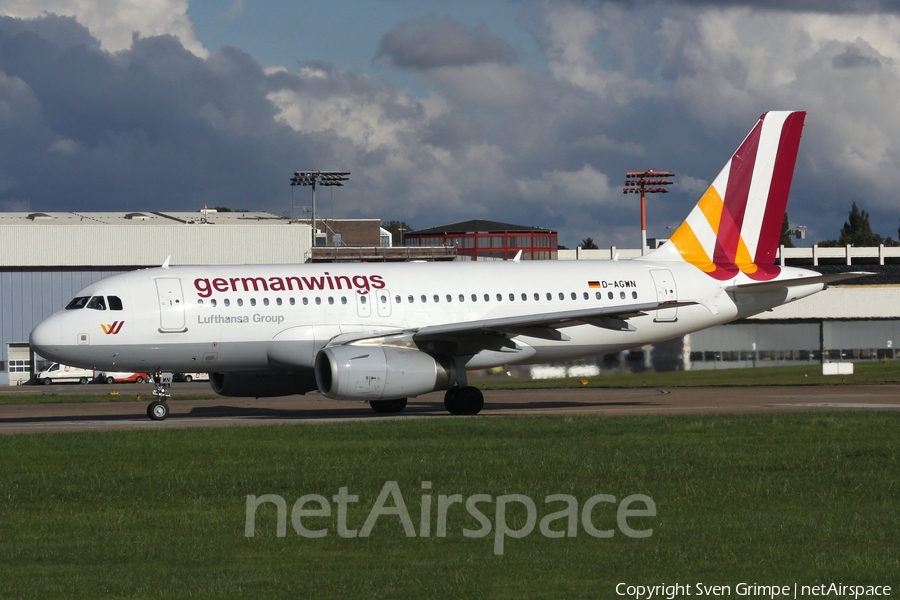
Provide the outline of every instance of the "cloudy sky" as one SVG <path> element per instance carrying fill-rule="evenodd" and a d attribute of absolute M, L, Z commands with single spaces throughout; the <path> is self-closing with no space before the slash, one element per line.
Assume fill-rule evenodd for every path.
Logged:
<path fill-rule="evenodd" d="M 836 237 L 853 200 L 870 213 L 877 232 L 896 238 L 900 215 L 900 2 L 856 0 L 683 1 L 679 2 L 572 0 L 321 0 L 254 2 L 239 0 L 0 0 L 0 210 L 64 211 L 189 210 L 218 205 L 283 213 L 292 209 L 290 174 L 300 168 L 351 171 L 348 186 L 319 192 L 319 214 L 405 220 L 419 228 L 479 218 L 559 229 L 561 243 L 572 246 L 589 235 L 602 245 L 637 246 L 639 217 L 636 197 L 621 192 L 625 171 L 652 168 L 678 174 L 671 193 L 649 199 L 649 235 L 665 237 L 681 220 L 763 111 L 796 109 L 809 111 L 788 210 L 792 223 L 808 226 L 809 242 Z M 294 205 L 309 204 L 309 188 L 295 190 Z"/>

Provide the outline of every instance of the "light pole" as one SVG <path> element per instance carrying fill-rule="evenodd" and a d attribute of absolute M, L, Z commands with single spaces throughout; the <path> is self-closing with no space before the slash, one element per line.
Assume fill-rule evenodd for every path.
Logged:
<path fill-rule="evenodd" d="M 625 188 L 623 188 L 623 193 L 640 193 L 641 207 L 641 254 L 645 256 L 647 248 L 647 233 L 645 199 L 645 194 L 650 193 L 668 193 L 668 191 L 664 186 L 674 183 L 667 178 L 674 177 L 673 172 L 649 170 L 637 172 L 626 172 L 626 177 Z"/>
<path fill-rule="evenodd" d="M 291 180 L 291 186 L 312 186 L 312 245 L 316 246 L 316 233 L 317 233 L 315 192 L 317 184 L 321 186 L 343 186 L 343 182 L 349 179 L 350 172 L 312 171 L 299 172 L 295 172 Z"/>

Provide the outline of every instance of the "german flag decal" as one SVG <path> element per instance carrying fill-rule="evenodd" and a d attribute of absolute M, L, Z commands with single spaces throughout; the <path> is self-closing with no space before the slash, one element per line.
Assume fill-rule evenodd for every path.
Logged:
<path fill-rule="evenodd" d="M 590 281 L 588 282 L 589 288 L 600 288 L 601 286 L 600 282 L 598 281 Z"/>

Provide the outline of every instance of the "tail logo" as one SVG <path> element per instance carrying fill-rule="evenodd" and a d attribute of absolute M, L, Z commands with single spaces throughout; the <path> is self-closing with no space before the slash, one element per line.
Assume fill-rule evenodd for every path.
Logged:
<path fill-rule="evenodd" d="M 704 194 L 689 216 L 673 234 L 670 241 L 682 258 L 718 280 L 731 279 L 740 272 L 755 280 L 764 281 L 774 279 L 781 269 L 774 264 L 805 116 L 805 112 L 769 112 L 762 117 Z"/>
<path fill-rule="evenodd" d="M 116 321 L 111 324 L 101 324 L 101 327 L 104 333 L 108 335 L 112 334 L 113 335 L 118 334 L 124 324 L 124 321 Z"/>

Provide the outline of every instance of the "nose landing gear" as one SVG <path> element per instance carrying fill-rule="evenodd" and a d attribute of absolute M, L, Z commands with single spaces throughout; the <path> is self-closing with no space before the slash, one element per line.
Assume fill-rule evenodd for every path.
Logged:
<path fill-rule="evenodd" d="M 173 377 L 173 373 L 163 373 L 157 370 L 152 377 L 155 387 L 152 393 L 157 399 L 150 403 L 147 409 L 147 415 L 151 420 L 160 421 L 166 419 L 170 413 L 167 401 L 170 396 L 169 389 L 171 385 Z"/>

